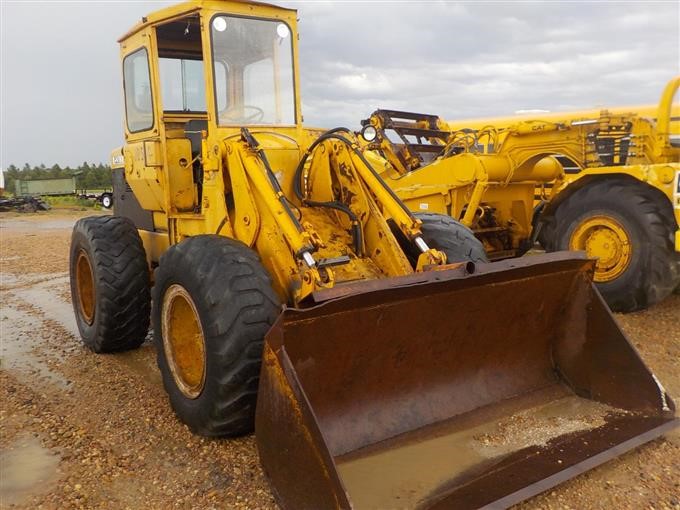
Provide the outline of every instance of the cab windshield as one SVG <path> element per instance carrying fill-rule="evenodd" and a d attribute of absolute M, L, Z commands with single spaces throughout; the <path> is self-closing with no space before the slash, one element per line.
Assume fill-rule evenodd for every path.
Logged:
<path fill-rule="evenodd" d="M 275 20 L 267 20 L 218 15 L 211 20 L 212 47 L 215 99 L 219 125 L 265 124 L 270 125 L 295 125 L 295 106 L 291 32 L 285 23 Z"/>

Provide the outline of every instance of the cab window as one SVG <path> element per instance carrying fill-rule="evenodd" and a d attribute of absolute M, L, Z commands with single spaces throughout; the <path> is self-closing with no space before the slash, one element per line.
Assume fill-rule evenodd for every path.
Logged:
<path fill-rule="evenodd" d="M 130 132 L 137 132 L 151 129 L 154 123 L 152 94 L 149 71 L 148 52 L 144 47 L 125 57 L 123 63 L 125 103 L 127 127 Z"/>
<path fill-rule="evenodd" d="M 164 111 L 179 112 L 206 112 L 204 72 L 202 60 L 194 60 L 179 58 L 159 58 L 162 101 Z"/>
<path fill-rule="evenodd" d="M 245 18 L 223 14 L 213 17 L 211 21 L 212 51 L 218 124 L 223 126 L 248 124 L 291 125 L 296 123 L 293 51 L 291 32 L 289 26 L 278 20 Z"/>

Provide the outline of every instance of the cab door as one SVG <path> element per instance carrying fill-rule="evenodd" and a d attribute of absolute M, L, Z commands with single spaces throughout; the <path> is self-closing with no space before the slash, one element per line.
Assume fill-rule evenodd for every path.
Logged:
<path fill-rule="evenodd" d="M 160 114 L 157 97 L 157 72 L 153 65 L 155 52 L 152 29 L 149 27 L 131 36 L 121 43 L 125 115 L 125 131 L 126 145 L 124 149 L 125 163 L 125 179 L 142 209 L 149 211 L 165 211 L 165 181 L 163 171 L 163 152 L 161 142 Z"/>

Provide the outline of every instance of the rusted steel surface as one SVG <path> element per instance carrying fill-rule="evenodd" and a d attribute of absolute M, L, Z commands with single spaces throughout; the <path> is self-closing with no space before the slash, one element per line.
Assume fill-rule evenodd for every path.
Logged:
<path fill-rule="evenodd" d="M 312 410 L 298 381 L 290 361 L 281 347 L 280 319 L 273 329 L 264 350 L 263 365 L 258 394 L 257 442 L 260 458 L 274 460 L 275 466 L 268 474 L 276 499 L 285 503 L 288 508 L 316 510 L 314 509 L 351 508 L 341 483 L 333 460 L 326 447 Z"/>
<path fill-rule="evenodd" d="M 589 454 L 597 448 L 608 448 L 581 461 L 570 464 L 570 458 L 583 458 L 583 453 L 578 449 L 584 447 L 586 440 L 581 443 L 572 439 L 562 449 L 554 447 L 548 452 L 532 456 L 529 451 L 523 458 L 521 465 L 512 465 L 512 473 L 499 471 L 500 476 L 496 475 L 498 485 L 494 485 L 491 479 L 484 480 L 484 486 L 477 486 L 476 491 L 489 491 L 489 485 L 499 494 L 508 494 L 483 507 L 488 510 L 507 508 L 522 501 L 552 488 L 561 483 L 598 466 L 664 434 L 680 425 L 680 419 L 668 420 L 661 418 L 639 419 L 636 425 L 626 424 L 624 429 L 618 428 L 615 422 L 596 430 L 596 434 L 591 434 L 588 440 L 598 442 Z M 509 494 L 512 488 L 512 479 L 522 479 L 518 474 L 519 469 L 535 472 L 540 471 L 545 478 Z M 442 510 L 454 508 L 450 499 L 444 499 L 429 507 L 432 510 Z M 459 508 L 463 500 L 460 493 L 455 495 Z M 471 486 L 466 489 L 472 494 L 476 489 Z M 636 432 L 635 425 L 639 433 L 630 439 L 626 439 Z M 555 471 L 562 465 L 570 466 L 565 469 Z M 657 427 L 651 428 L 655 422 L 663 423 Z"/>
<path fill-rule="evenodd" d="M 593 261 L 560 253 L 476 266 L 475 274 L 466 274 L 463 267 L 349 286 L 352 293 L 343 297 L 315 294 L 312 300 L 326 303 L 303 310 L 287 309 L 267 336 L 256 422 L 257 440 L 263 465 L 283 508 L 473 508 L 491 504 L 506 506 L 539 492 L 603 461 L 625 445 L 648 441 L 673 424 L 674 406 L 617 325 L 592 283 Z"/>
<path fill-rule="evenodd" d="M 337 285 L 333 288 L 320 290 L 313 293 L 308 303 L 309 306 L 318 304 L 335 299 L 360 294 L 364 294 L 396 287 L 406 287 L 455 280 L 474 274 L 501 273 L 509 269 L 518 270 L 524 268 L 550 263 L 558 270 L 563 265 L 567 267 L 573 267 L 574 262 L 579 260 L 584 261 L 588 260 L 583 252 L 565 252 L 549 253 L 528 257 L 510 259 L 486 264 L 480 263 L 470 265 L 461 263 L 450 264 L 439 270 L 422 272 L 398 277 L 361 281 Z"/>

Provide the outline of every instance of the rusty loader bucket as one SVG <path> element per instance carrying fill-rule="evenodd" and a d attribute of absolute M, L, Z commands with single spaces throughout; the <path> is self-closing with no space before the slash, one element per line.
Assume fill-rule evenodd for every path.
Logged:
<path fill-rule="evenodd" d="M 255 430 L 261 459 L 278 501 L 284 509 L 400 509 L 503 508 L 534 495 L 649 440 L 677 425 L 672 401 L 623 334 L 592 284 L 593 262 L 572 253 L 556 253 L 479 266 L 473 275 L 460 270 L 436 271 L 395 279 L 338 287 L 315 296 L 317 302 L 334 298 L 307 309 L 286 309 L 266 338 Z"/>

